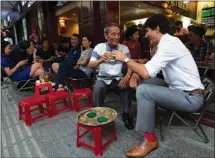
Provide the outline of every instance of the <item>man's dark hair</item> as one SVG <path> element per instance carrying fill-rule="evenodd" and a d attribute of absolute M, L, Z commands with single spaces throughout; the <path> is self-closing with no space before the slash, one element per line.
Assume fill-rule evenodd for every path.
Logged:
<path fill-rule="evenodd" d="M 207 30 L 204 28 L 200 26 L 196 25 L 190 25 L 189 27 L 188 25 L 188 30 L 189 32 L 193 32 L 194 34 L 202 38 L 205 34 Z"/>
<path fill-rule="evenodd" d="M 42 45 L 44 41 L 48 41 L 49 42 L 47 38 L 43 38 L 45 39 L 42 39 L 41 43 Z"/>
<path fill-rule="evenodd" d="M 19 48 L 21 48 L 23 50 L 27 50 L 27 48 L 29 48 L 31 44 L 30 43 L 30 42 L 26 40 L 23 40 L 19 42 Z"/>
<path fill-rule="evenodd" d="M 75 33 L 73 34 L 72 34 L 71 38 L 73 36 L 78 38 L 80 41 L 80 35 Z"/>
<path fill-rule="evenodd" d="M 156 15 L 152 15 L 150 18 L 149 17 L 145 23 L 144 27 L 147 28 L 151 28 L 149 29 L 155 30 L 158 25 L 160 29 L 160 31 L 162 34 L 169 33 L 170 27 L 168 18 L 165 15 L 161 14 L 154 14 Z"/>
<path fill-rule="evenodd" d="M 138 31 L 137 27 L 130 26 L 132 27 L 128 27 L 125 33 L 125 39 L 129 41 L 131 36 L 133 36 L 134 33 Z"/>
<path fill-rule="evenodd" d="M 108 23 L 110 24 L 106 24 L 104 27 L 104 33 L 108 33 L 108 32 L 111 26 L 112 27 L 116 27 L 120 28 L 118 24 L 114 23 Z"/>
<path fill-rule="evenodd" d="M 178 20 L 176 21 L 175 21 L 174 25 L 182 25 L 183 24 L 182 21 Z"/>

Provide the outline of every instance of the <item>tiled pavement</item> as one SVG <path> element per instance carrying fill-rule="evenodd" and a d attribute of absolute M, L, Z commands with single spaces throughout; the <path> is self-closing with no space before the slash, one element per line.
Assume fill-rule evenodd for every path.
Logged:
<path fill-rule="evenodd" d="M 76 148 L 76 125 L 78 113 L 69 111 L 60 113 L 56 117 L 37 120 L 31 127 L 26 127 L 23 121 L 18 121 L 17 104 L 19 99 L 34 94 L 31 92 L 15 92 L 15 90 L 11 88 L 1 90 L 1 141 L 1 149 L 2 157 L 95 157 L 93 152 L 83 147 Z M 196 135 L 189 129 L 181 124 L 177 125 L 171 127 L 166 137 L 165 141 L 161 141 L 158 149 L 149 154 L 147 157 L 161 157 L 165 158 L 170 157 L 214 157 L 214 129 L 207 127 L 204 128 L 210 140 L 208 144 L 201 142 Z M 141 134 L 133 130 L 126 130 L 122 121 L 121 120 L 121 106 L 119 102 L 117 103 L 112 103 L 111 107 L 117 110 L 118 114 L 119 114 L 116 120 L 116 124 L 118 140 L 109 145 L 104 152 L 103 157 L 125 157 L 123 153 L 138 142 L 142 141 L 143 139 Z M 8 91 L 12 92 L 12 100 L 8 101 L 6 94 Z M 90 134 L 86 139 L 92 142 L 92 137 Z M 157 128 L 156 132 L 160 140 L 159 131 Z M 115 97 L 110 95 L 109 94 L 108 99 L 112 99 Z M 135 102 L 133 102 L 133 106 L 135 107 Z"/>

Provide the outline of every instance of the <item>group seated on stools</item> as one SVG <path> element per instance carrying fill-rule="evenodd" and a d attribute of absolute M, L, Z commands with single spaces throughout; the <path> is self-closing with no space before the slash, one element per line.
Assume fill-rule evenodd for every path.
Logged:
<path fill-rule="evenodd" d="M 23 47 L 28 55 L 27 54 L 27 58 L 21 61 L 20 61 L 16 64 L 14 60 L 11 59 L 11 46 L 9 42 L 3 41 L 2 40 L 1 48 L 2 46 L 1 53 L 1 64 L 2 68 L 6 74 L 8 76 L 14 81 L 20 81 L 27 80 L 31 78 L 35 78 L 38 77 L 41 79 L 45 78 L 44 77 L 44 70 L 41 64 L 39 63 L 32 63 L 32 60 L 31 55 L 33 54 L 33 50 L 31 45 L 30 42 L 26 41 L 23 41 Z"/>
<path fill-rule="evenodd" d="M 88 63 L 90 59 L 92 51 L 91 45 L 92 43 L 92 41 L 89 36 L 84 36 L 82 40 L 82 45 L 84 49 L 81 53 L 81 51 L 79 43 L 79 35 L 75 34 L 71 37 L 71 45 L 73 46 L 68 53 L 68 56 L 64 61 L 60 62 L 58 71 L 57 72 L 57 80 L 58 90 L 63 90 L 63 87 L 64 81 L 66 78 L 67 77 L 71 77 L 76 79 L 83 78 L 88 78 L 90 77 L 92 72 L 90 68 L 88 67 Z M 53 65 L 54 69 L 53 68 L 54 72 L 57 68 L 57 64 L 53 63 L 56 65 Z"/>

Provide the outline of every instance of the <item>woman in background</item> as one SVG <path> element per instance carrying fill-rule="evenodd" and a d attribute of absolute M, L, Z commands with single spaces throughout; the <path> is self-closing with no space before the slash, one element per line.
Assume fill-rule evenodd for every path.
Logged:
<path fill-rule="evenodd" d="M 141 52 L 141 46 L 138 40 L 139 40 L 139 32 L 137 28 L 138 27 L 130 26 L 132 27 L 128 27 L 125 33 L 125 40 L 122 44 L 127 46 L 130 52 L 131 58 L 131 59 L 135 59 L 137 61 L 139 58 L 140 60 Z"/>

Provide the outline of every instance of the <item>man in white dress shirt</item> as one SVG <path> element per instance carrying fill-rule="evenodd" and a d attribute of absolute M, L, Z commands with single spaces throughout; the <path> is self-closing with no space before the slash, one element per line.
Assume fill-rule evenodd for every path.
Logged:
<path fill-rule="evenodd" d="M 147 20 L 145 24 L 146 32 L 146 36 L 154 43 L 158 43 L 157 47 L 157 51 L 150 61 L 145 64 L 140 64 L 128 58 L 122 53 L 118 51 L 115 54 L 115 59 L 119 61 L 125 61 L 130 69 L 134 72 L 131 79 L 133 81 L 131 86 L 134 87 L 138 85 L 136 92 L 137 104 L 137 117 L 136 130 L 143 132 L 145 138 L 143 143 L 137 145 L 128 151 L 126 152 L 126 156 L 137 157 L 141 157 L 146 155 L 150 152 L 158 147 L 158 141 L 155 133 L 155 106 L 158 105 L 163 108 L 173 110 L 184 112 L 193 112 L 198 110 L 203 103 L 203 92 L 204 88 L 201 83 L 199 73 L 195 62 L 190 52 L 179 39 L 168 34 L 169 30 L 169 22 L 167 17 L 161 14 L 155 14 Z M 156 78 L 156 76 L 162 69 L 164 80 Z M 138 82 L 140 81 L 140 77 L 145 79 L 140 84 Z"/>
<path fill-rule="evenodd" d="M 111 53 L 115 50 L 122 51 L 126 57 L 129 57 L 130 55 L 129 51 L 127 46 L 119 44 L 120 36 L 120 29 L 118 25 L 114 23 L 110 23 L 112 24 L 107 24 L 104 29 L 104 35 L 107 41 L 108 42 L 98 44 L 94 49 L 92 53 L 91 58 L 89 63 L 89 67 L 94 68 L 98 67 L 99 71 L 95 85 L 94 84 L 93 97 L 95 106 L 104 106 L 104 101 L 107 90 L 111 88 L 111 89 L 120 90 L 122 94 L 121 93 L 124 108 L 123 111 L 122 119 L 127 129 L 133 129 L 134 127 L 133 122 L 129 115 L 129 110 L 131 99 L 130 90 L 131 90 L 128 86 L 130 77 L 131 75 L 131 71 L 127 71 L 127 73 L 124 77 L 122 73 L 123 62 L 119 61 L 112 60 L 111 61 L 112 57 Z"/>

